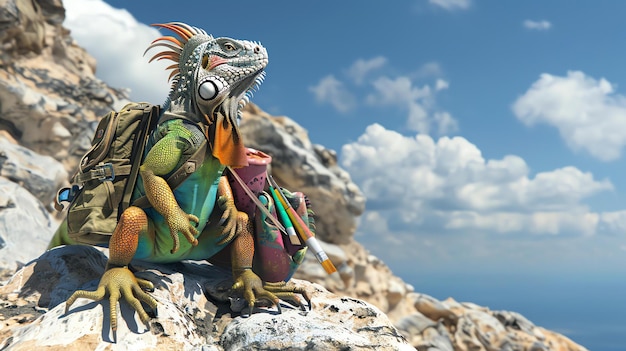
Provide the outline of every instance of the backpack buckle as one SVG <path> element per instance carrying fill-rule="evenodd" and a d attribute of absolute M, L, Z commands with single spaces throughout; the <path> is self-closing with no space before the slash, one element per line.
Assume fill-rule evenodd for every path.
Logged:
<path fill-rule="evenodd" d="M 62 211 L 64 208 L 62 202 L 66 202 L 71 203 L 74 199 L 76 195 L 80 190 L 80 188 L 78 185 L 74 185 L 70 188 L 66 187 L 61 189 L 57 192 L 57 197 L 56 195 L 54 206 L 57 211 Z"/>
<path fill-rule="evenodd" d="M 93 173 L 95 177 L 97 177 L 98 180 L 103 181 L 113 181 L 115 177 L 115 174 L 114 169 L 112 163 L 108 162 L 110 163 L 104 163 L 100 164 L 95 167 L 94 166 Z"/>

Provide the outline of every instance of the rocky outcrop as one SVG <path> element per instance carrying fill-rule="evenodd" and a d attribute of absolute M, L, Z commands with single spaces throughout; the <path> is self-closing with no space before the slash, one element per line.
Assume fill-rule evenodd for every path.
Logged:
<path fill-rule="evenodd" d="M 51 212 L 50 203 L 58 187 L 66 181 L 67 173 L 62 164 L 51 157 L 40 155 L 20 145 L 6 133 L 0 132 L 0 248 L 0 268 L 14 269 L 40 255 L 47 245 L 51 234 L 57 225 Z"/>
<path fill-rule="evenodd" d="M 427 295 L 411 292 L 410 296 L 417 310 L 415 313 L 405 316 L 396 322 L 396 326 L 409 338 L 409 342 L 420 350 L 442 350 L 459 351 L 482 350 L 541 351 L 559 350 L 587 350 L 561 335 L 536 326 L 518 313 L 506 311 L 492 311 L 487 308 L 471 303 L 460 303 L 451 298 L 444 301 L 439 301 Z"/>
<path fill-rule="evenodd" d="M 312 144 L 305 130 L 293 120 L 284 116 L 278 117 L 271 116 L 253 104 L 248 104 L 244 111 L 240 129 L 247 146 L 264 151 L 272 156 L 272 172 L 278 183 L 282 186 L 304 192 L 312 200 L 317 219 L 316 224 L 318 236 L 323 240 L 332 243 L 348 243 L 356 229 L 356 219 L 365 210 L 365 198 L 357 185 L 352 182 L 349 174 L 338 166 L 335 152 L 320 145 Z"/>
<path fill-rule="evenodd" d="M 121 308 L 117 334 L 113 335 L 109 330 L 108 308 L 103 308 L 89 300 L 81 299 L 65 314 L 65 301 L 75 289 L 94 289 L 104 269 L 107 257 L 92 246 L 59 247 L 48 252 L 16 273 L 8 283 L 0 288 L 0 349 L 31 350 L 44 347 L 48 350 L 66 350 L 69 344 L 73 350 L 105 349 L 116 339 L 118 347 L 135 350 L 173 349 L 180 350 L 371 350 L 409 350 L 413 349 L 379 309 L 363 301 L 331 294 L 321 286 L 303 281 L 295 281 L 308 291 L 312 299 L 312 309 L 303 311 L 299 308 L 284 304 L 279 315 L 274 308 L 261 308 L 251 315 L 238 313 L 244 305 L 240 301 L 223 298 L 223 287 L 233 285 L 229 272 L 207 264 L 187 263 L 165 266 L 146 264 L 134 265 L 138 276 L 154 281 L 156 288 L 152 294 L 159 303 L 157 316 L 145 327 L 125 302 L 120 304 Z"/>
<path fill-rule="evenodd" d="M 303 316 L 299 310 L 286 308 L 282 316 L 266 311 L 244 319 L 236 313 L 241 303 L 225 301 L 220 292 L 228 278 L 215 267 L 190 263 L 167 266 L 141 266 L 146 277 L 160 282 L 154 294 L 163 306 L 147 331 L 123 303 L 122 310 L 126 329 L 118 332 L 119 347 L 134 348 L 137 343 L 167 349 L 191 348 L 200 345 L 209 351 L 231 347 L 277 349 L 340 349 L 344 346 L 356 349 L 385 349 L 383 343 L 405 347 L 399 333 L 419 350 L 585 350 L 566 338 L 536 326 L 517 313 L 491 310 L 468 303 L 459 303 L 451 299 L 440 301 L 417 292 L 393 273 L 382 261 L 372 255 L 353 239 L 357 218 L 364 211 L 365 196 L 337 164 L 335 153 L 310 141 L 305 130 L 290 118 L 271 116 L 251 103 L 245 109 L 241 129 L 248 145 L 273 155 L 272 174 L 282 186 L 308 193 L 317 214 L 317 232 L 324 248 L 340 273 L 329 277 L 312 256 L 307 256 L 296 276 L 313 294 L 313 310 Z M 126 102 L 126 91 L 109 87 L 94 76 L 95 60 L 76 44 L 62 26 L 64 11 L 60 0 L 0 0 L 0 188 L 0 267 L 10 270 L 5 282 L 0 271 L 0 348 L 10 344 L 13 349 L 36 349 L 42 345 L 63 349 L 106 348 L 111 338 L 101 324 L 102 304 L 84 302 L 75 306 L 69 314 L 63 314 L 63 303 L 73 289 L 93 287 L 102 271 L 105 257 L 93 248 L 64 248 L 47 253 L 39 258 L 57 225 L 57 219 L 50 207 L 53 194 L 74 170 L 79 158 L 89 146 L 98 117 Z M 322 284 L 330 293 L 317 285 L 305 281 Z"/>
<path fill-rule="evenodd" d="M 94 120 L 127 100 L 127 93 L 122 90 L 112 89 L 94 76 L 96 61 L 74 42 L 67 29 L 61 26 L 64 13 L 59 0 L 1 0 L 0 5 L 0 38 L 3 48 L 0 53 L 0 130 L 6 131 L 24 146 L 40 154 L 51 156 L 60 161 L 69 169 L 75 168 L 78 159 L 90 145 L 90 137 L 95 129 Z"/>

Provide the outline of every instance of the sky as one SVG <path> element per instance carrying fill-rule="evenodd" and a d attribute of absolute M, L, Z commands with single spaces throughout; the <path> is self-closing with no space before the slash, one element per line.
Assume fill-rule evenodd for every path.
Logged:
<path fill-rule="evenodd" d="M 438 273 L 488 272 L 512 274 L 559 274 L 569 276 L 603 276 L 626 280 L 626 186 L 624 161 L 626 140 L 626 20 L 626 2 L 453 0 L 264 2 L 246 0 L 222 3 L 186 1 L 131 2 L 118 0 L 65 0 L 67 26 L 78 43 L 98 60 L 97 76 L 115 87 L 130 87 L 132 100 L 162 103 L 169 89 L 164 65 L 149 63 L 142 53 L 152 40 L 162 35 L 148 24 L 181 21 L 216 35 L 262 42 L 270 56 L 266 79 L 252 101 L 271 114 L 288 116 L 308 130 L 311 141 L 337 151 L 339 162 L 367 197 L 366 211 L 360 218 L 355 238 L 388 264 L 396 274 L 405 277 L 421 272 Z"/>

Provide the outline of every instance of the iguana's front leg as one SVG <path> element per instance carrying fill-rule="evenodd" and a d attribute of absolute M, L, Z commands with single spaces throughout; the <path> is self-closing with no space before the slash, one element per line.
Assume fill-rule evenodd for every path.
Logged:
<path fill-rule="evenodd" d="M 146 323 L 149 318 L 141 305 L 141 301 L 145 302 L 156 311 L 157 304 L 155 300 L 141 289 L 153 289 L 153 285 L 148 281 L 136 278 L 127 267 L 137 251 L 139 236 L 146 233 L 148 226 L 148 218 L 145 212 L 140 208 L 132 206 L 123 212 L 111 238 L 109 244 L 110 253 L 105 272 L 101 278 L 97 290 L 93 291 L 78 290 L 66 302 L 66 312 L 77 298 L 88 298 L 101 301 L 108 292 L 110 303 L 110 327 L 115 332 L 117 328 L 117 303 L 121 296 L 137 311 L 142 321 Z M 161 176 L 169 173 L 178 165 L 184 145 L 176 135 L 167 135 L 153 146 L 140 168 L 140 174 L 142 178 L 148 199 L 155 209 L 164 216 L 175 242 L 171 252 L 178 250 L 178 232 L 183 233 L 192 244 L 197 245 L 195 237 L 197 230 L 190 222 L 198 223 L 198 218 L 193 215 L 188 215 L 179 207 L 171 189 Z"/>
<path fill-rule="evenodd" d="M 149 317 L 141 305 L 141 301 L 146 303 L 156 311 L 157 301 L 141 289 L 153 290 L 153 284 L 146 280 L 136 278 L 128 268 L 129 264 L 137 249 L 139 235 L 147 230 L 147 217 L 144 211 L 137 207 L 129 207 L 122 214 L 109 243 L 110 253 L 105 272 L 101 278 L 98 287 L 95 291 L 78 290 L 69 297 L 66 303 L 66 313 L 77 298 L 86 298 L 100 301 L 108 292 L 110 303 L 110 327 L 115 334 L 117 327 L 117 303 L 121 295 L 137 311 L 142 321 L 147 324 Z"/>
<path fill-rule="evenodd" d="M 155 144 L 148 154 L 145 161 L 140 168 L 140 174 L 142 178 L 147 198 L 156 211 L 163 215 L 170 230 L 170 234 L 174 243 L 171 252 L 173 253 L 179 250 L 179 242 L 178 233 L 182 233 L 185 237 L 192 245 L 196 246 L 198 242 L 195 237 L 198 233 L 196 227 L 189 222 L 194 222 L 197 226 L 199 219 L 194 215 L 185 213 L 178 204 L 170 187 L 162 176 L 167 174 L 174 170 L 178 164 L 183 152 L 184 144 L 175 134 L 169 134 Z"/>

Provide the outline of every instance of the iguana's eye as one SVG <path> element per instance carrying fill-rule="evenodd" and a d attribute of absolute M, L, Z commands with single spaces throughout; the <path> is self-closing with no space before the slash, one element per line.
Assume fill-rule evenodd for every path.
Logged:
<path fill-rule="evenodd" d="M 227 42 L 223 44 L 223 48 L 227 51 L 235 51 L 236 49 L 236 47 L 231 42 Z"/>
<path fill-rule="evenodd" d="M 204 55 L 202 59 L 202 67 L 205 69 L 207 69 L 209 65 L 209 59 L 208 55 Z"/>

